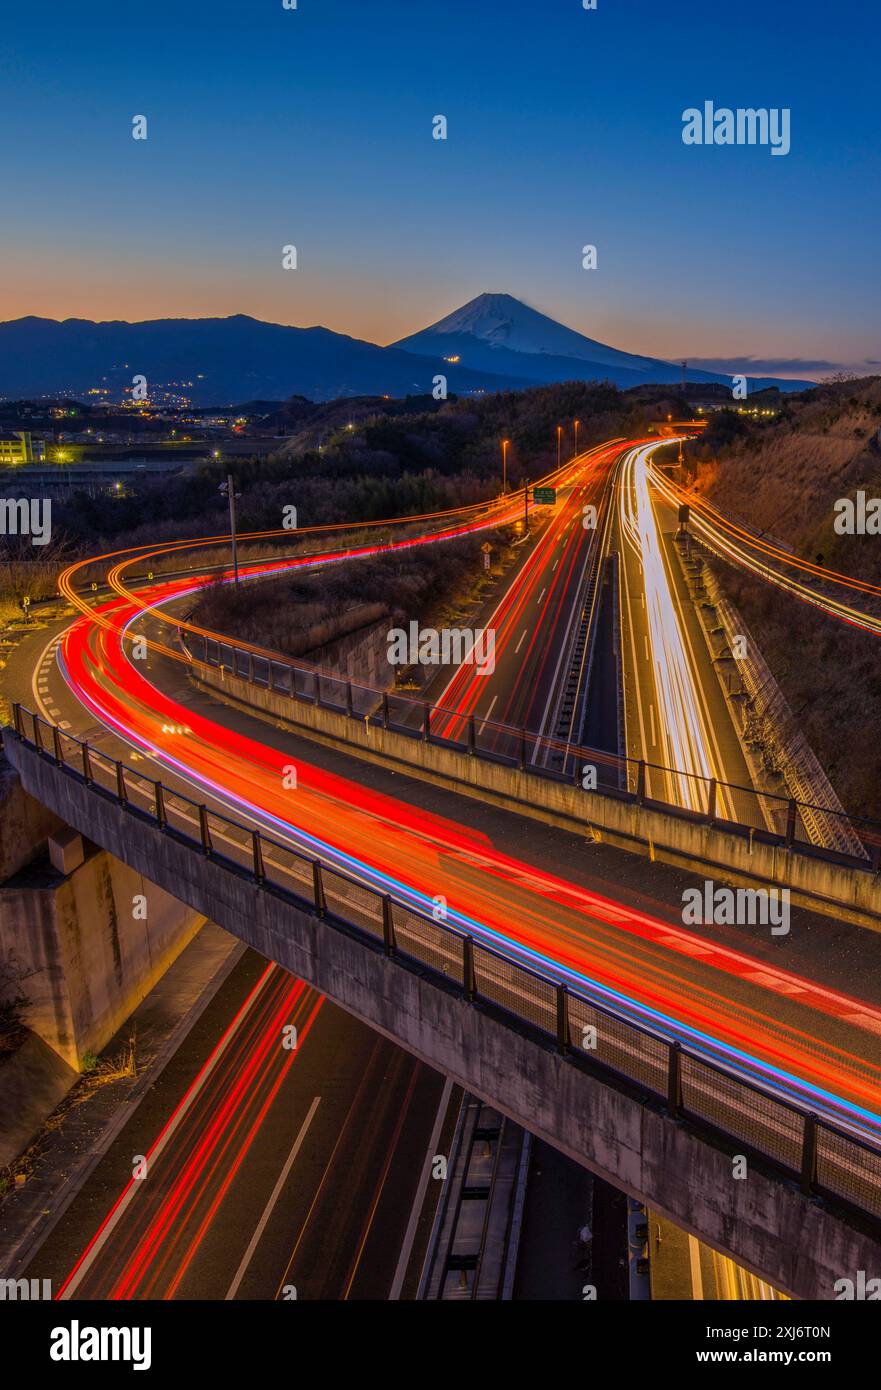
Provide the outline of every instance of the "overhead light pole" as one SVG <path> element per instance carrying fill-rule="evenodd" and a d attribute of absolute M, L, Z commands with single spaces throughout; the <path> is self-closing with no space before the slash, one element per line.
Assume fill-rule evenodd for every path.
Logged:
<path fill-rule="evenodd" d="M 507 438 L 502 441 L 503 467 L 503 494 L 507 494 L 507 452 L 510 442 Z"/>
<path fill-rule="evenodd" d="M 232 560 L 235 585 L 239 586 L 239 576 L 237 552 L 236 496 L 241 494 L 236 494 L 233 476 L 229 474 L 225 483 L 221 484 L 219 489 L 221 493 L 228 496 L 229 504 L 231 542 Z"/>
<path fill-rule="evenodd" d="M 558 424 L 556 428 L 557 434 L 557 468 L 559 471 L 561 464 L 561 446 L 562 426 Z"/>
<path fill-rule="evenodd" d="M 578 433 L 581 421 L 575 418 L 574 423 L 574 457 L 577 457 L 578 453 Z"/>

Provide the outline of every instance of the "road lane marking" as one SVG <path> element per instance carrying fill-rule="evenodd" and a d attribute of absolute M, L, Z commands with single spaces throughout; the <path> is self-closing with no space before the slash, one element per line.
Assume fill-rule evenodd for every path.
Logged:
<path fill-rule="evenodd" d="M 498 699 L 498 695 L 495 695 L 489 707 L 478 732 L 482 733 L 485 726 L 489 720 L 496 703 Z"/>
<path fill-rule="evenodd" d="M 408 1265 L 410 1261 L 418 1223 L 423 1207 L 431 1173 L 433 1160 L 436 1154 L 442 1128 L 449 1104 L 453 1083 L 447 1076 L 442 1090 L 421 1176 L 414 1198 L 408 1223 L 391 1287 L 388 1297 L 389 1301 L 398 1301 Z"/>
<path fill-rule="evenodd" d="M 525 629 L 518 643 L 514 654 L 518 654 L 525 638 L 527 635 L 528 629 Z"/>
<path fill-rule="evenodd" d="M 315 1096 L 313 1100 L 270 1196 L 230 1286 L 225 1296 L 225 1301 L 234 1299 L 276 1204 L 280 1196 L 321 1100 L 321 1096 Z"/>
<path fill-rule="evenodd" d="M 47 723 L 52 723 L 52 718 L 37 688 L 37 684 L 41 669 L 51 648 L 59 642 L 65 633 L 55 636 L 49 640 L 43 649 L 35 665 L 31 683 L 31 687 L 37 709 Z"/>
<path fill-rule="evenodd" d="M 656 729 L 653 703 L 650 703 L 649 709 L 651 729 L 651 742 L 653 747 L 656 746 Z"/>

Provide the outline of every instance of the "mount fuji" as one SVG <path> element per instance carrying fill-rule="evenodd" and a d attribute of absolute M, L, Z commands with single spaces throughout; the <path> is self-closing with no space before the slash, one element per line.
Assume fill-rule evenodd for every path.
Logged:
<path fill-rule="evenodd" d="M 587 337 L 532 308 L 509 294 L 484 293 L 430 326 L 393 344 L 395 348 L 420 355 L 445 358 L 469 369 L 528 379 L 535 384 L 574 380 L 608 380 L 621 387 L 649 384 L 672 384 L 681 382 L 682 365 L 620 350 Z M 751 391 L 774 385 L 783 390 L 803 390 L 815 383 L 767 377 L 748 378 Z M 731 384 L 731 375 L 688 368 L 688 381 Z"/>

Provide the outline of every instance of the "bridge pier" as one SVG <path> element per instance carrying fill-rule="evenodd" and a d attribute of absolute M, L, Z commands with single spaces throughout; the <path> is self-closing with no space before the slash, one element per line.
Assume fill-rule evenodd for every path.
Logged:
<path fill-rule="evenodd" d="M 4 828 L 0 860 L 0 968 L 8 976 L 7 995 L 20 991 L 27 1001 L 21 1012 L 23 1023 L 77 1072 L 87 1054 L 100 1052 L 201 926 L 203 917 L 120 860 L 81 836 L 24 791 L 17 777 L 8 767 L 0 777 L 0 814 Z"/>

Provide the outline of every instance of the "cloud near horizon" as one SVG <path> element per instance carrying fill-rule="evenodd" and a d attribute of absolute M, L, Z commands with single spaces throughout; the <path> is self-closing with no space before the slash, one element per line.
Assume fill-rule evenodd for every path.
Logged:
<path fill-rule="evenodd" d="M 689 358 L 689 365 L 706 370 L 746 374 L 778 375 L 790 373 L 794 375 L 803 375 L 810 372 L 846 370 L 846 364 L 820 359 L 759 358 L 750 356 L 740 356 L 729 358 Z"/>

